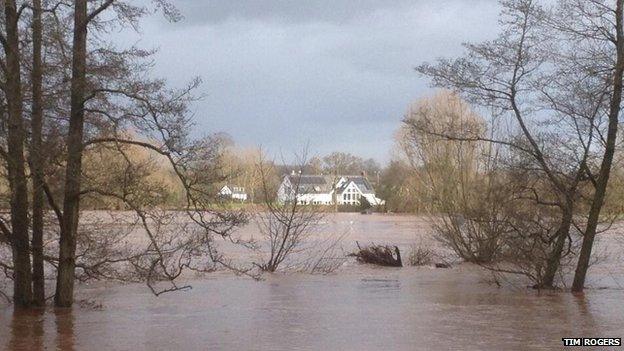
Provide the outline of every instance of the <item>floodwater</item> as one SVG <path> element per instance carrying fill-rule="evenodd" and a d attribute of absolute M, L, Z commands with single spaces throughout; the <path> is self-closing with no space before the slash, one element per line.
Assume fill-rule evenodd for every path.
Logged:
<path fill-rule="evenodd" d="M 564 293 L 540 293 L 517 284 L 498 287 L 489 282 L 489 276 L 479 268 L 465 264 L 449 269 L 436 269 L 428 267 L 381 268 L 348 263 L 330 275 L 315 275 L 296 273 L 267 275 L 263 281 L 257 281 L 221 272 L 192 280 L 193 290 L 154 297 L 144 286 L 133 284 L 100 283 L 79 287 L 77 306 L 72 310 L 48 310 L 44 312 L 19 312 L 10 307 L 0 307 L 0 346 L 8 350 L 540 350 L 563 349 L 561 337 L 624 337 L 624 291 L 620 285 L 623 280 L 621 263 L 611 260 L 596 267 L 600 275 L 594 278 L 591 289 L 581 296 Z M 340 215 L 329 225 L 350 230 L 346 239 L 364 241 L 370 228 L 376 229 L 370 238 L 377 243 L 396 242 L 405 246 L 427 233 L 422 220 L 411 217 Z"/>

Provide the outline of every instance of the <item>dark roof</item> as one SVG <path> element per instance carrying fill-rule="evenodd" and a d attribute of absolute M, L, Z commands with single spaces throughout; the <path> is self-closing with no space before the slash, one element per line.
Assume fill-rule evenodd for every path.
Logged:
<path fill-rule="evenodd" d="M 331 176 L 317 175 L 289 175 L 287 176 L 291 184 L 294 186 L 298 183 L 300 188 L 299 193 L 314 193 L 327 192 L 331 191 L 333 178 Z"/>
<path fill-rule="evenodd" d="M 327 176 L 319 175 L 301 175 L 299 184 L 303 185 L 304 184 L 311 184 L 322 185 L 327 183 L 331 181 L 329 180 Z M 290 178 L 291 182 L 296 182 L 299 177 L 299 175 L 291 175 Z"/>
<path fill-rule="evenodd" d="M 347 181 L 338 189 L 338 193 L 342 193 L 351 182 L 354 182 L 363 193 L 374 193 L 374 190 L 367 178 L 363 176 L 358 176 L 340 175 L 335 178 L 334 176 L 322 175 L 299 175 L 297 174 L 293 175 L 286 175 L 293 186 L 299 181 L 300 193 L 322 193 L 330 192 L 332 188 L 334 180 L 336 179 L 345 178 Z"/>

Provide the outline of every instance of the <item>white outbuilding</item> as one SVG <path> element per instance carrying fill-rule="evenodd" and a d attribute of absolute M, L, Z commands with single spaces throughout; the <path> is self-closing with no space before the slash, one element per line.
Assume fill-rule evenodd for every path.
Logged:
<path fill-rule="evenodd" d="M 220 197 L 236 201 L 244 202 L 247 201 L 248 196 L 246 192 L 244 187 L 237 186 L 231 185 L 226 185 L 221 188 L 218 194 Z"/>

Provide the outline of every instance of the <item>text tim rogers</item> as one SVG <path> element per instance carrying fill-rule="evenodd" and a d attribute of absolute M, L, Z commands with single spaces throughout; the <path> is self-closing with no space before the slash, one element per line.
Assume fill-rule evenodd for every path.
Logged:
<path fill-rule="evenodd" d="M 622 346 L 621 338 L 562 338 L 563 344 L 565 346 Z"/>

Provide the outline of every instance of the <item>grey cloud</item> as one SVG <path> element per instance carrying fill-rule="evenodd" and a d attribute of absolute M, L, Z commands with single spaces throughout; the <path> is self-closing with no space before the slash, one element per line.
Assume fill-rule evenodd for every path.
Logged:
<path fill-rule="evenodd" d="M 291 152 L 308 142 L 313 150 L 319 153 L 340 150 L 385 161 L 388 157 L 394 133 L 408 104 L 415 99 L 429 93 L 427 82 L 414 73 L 413 66 L 440 56 L 459 55 L 463 41 L 478 41 L 492 37 L 497 33 L 496 1 L 469 1 L 453 0 L 431 1 L 281 1 L 218 1 L 180 0 L 179 5 L 187 20 L 181 23 L 170 24 L 157 17 L 150 18 L 143 26 L 142 46 L 162 48 L 157 57 L 156 73 L 167 78 L 175 84 L 180 84 L 196 75 L 203 76 L 205 83 L 201 89 L 208 97 L 194 106 L 199 132 L 223 131 L 232 135 L 239 144 L 261 145 L 274 152 Z M 120 38 L 131 43 L 135 38 Z"/>
<path fill-rule="evenodd" d="M 254 20 L 266 21 L 268 20 L 289 23 L 314 22 L 343 23 L 357 17 L 363 16 L 379 10 L 390 9 L 405 9 L 420 1 L 400 0 L 387 1 L 373 0 L 273 0 L 269 1 L 255 0 L 179 0 L 175 3 L 182 11 L 188 23 L 219 23 L 231 19 Z"/>

